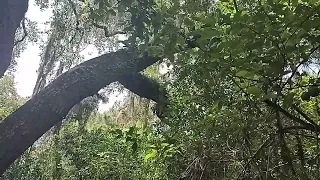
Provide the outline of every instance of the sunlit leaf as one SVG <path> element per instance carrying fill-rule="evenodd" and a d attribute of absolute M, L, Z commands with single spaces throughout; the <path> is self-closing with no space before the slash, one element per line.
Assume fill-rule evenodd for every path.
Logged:
<path fill-rule="evenodd" d="M 252 86 L 248 88 L 247 87 L 247 91 L 250 95 L 251 94 L 255 96 L 260 96 L 261 92 L 261 91 L 258 87 Z"/>

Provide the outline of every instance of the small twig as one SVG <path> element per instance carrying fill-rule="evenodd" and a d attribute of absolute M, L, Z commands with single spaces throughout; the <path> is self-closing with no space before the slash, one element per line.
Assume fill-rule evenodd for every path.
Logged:
<path fill-rule="evenodd" d="M 236 0 L 233 0 L 234 6 L 237 13 L 238 11 L 238 6 Z"/>
<path fill-rule="evenodd" d="M 15 46 L 19 43 L 23 42 L 24 40 L 27 36 L 28 35 L 25 24 L 25 18 L 23 18 L 22 21 L 22 26 L 24 35 L 23 36 L 20 40 L 15 41 L 13 46 Z"/>
<path fill-rule="evenodd" d="M 258 111 L 261 115 L 262 111 L 255 102 L 251 99 L 250 98 L 249 94 L 246 92 L 245 91 L 235 80 L 231 77 L 232 82 L 241 90 L 239 91 L 243 91 L 241 92 L 245 94 L 245 95 L 249 100 L 250 101 L 253 103 L 257 111 Z"/>
<path fill-rule="evenodd" d="M 240 179 L 241 176 L 250 164 L 259 154 L 262 150 L 270 144 L 271 144 L 272 140 L 273 140 L 273 136 L 270 136 L 269 138 L 264 141 L 264 142 L 258 149 L 246 164 L 244 167 L 242 172 L 238 175 L 237 179 Z"/>
<path fill-rule="evenodd" d="M 260 37 L 261 37 L 272 42 L 276 44 L 276 47 L 283 58 L 284 62 L 285 62 L 286 59 L 284 54 L 281 52 L 283 51 L 280 47 L 278 41 L 274 40 L 270 37 L 266 36 L 268 35 L 262 34 L 260 33 L 256 31 L 256 30 L 245 24 L 243 24 L 243 25 L 253 32 Z"/>
<path fill-rule="evenodd" d="M 304 111 L 297 106 L 296 105 L 292 105 L 293 109 L 297 111 L 301 116 L 305 118 L 308 122 L 317 127 L 317 129 L 320 129 L 320 126 L 313 121 L 307 114 L 303 112 Z"/>
<path fill-rule="evenodd" d="M 121 31 L 117 31 L 107 34 L 105 34 L 106 37 L 110 37 L 120 34 L 127 34 L 125 32 Z"/>
<path fill-rule="evenodd" d="M 285 89 L 290 90 L 298 89 L 303 88 L 315 87 L 319 87 L 320 85 L 320 84 L 306 84 L 308 85 L 304 85 L 292 87 L 285 88 Z"/>
<path fill-rule="evenodd" d="M 80 31 L 80 32 L 82 35 L 83 37 L 84 31 L 84 30 L 79 27 L 80 25 L 78 13 L 77 13 L 75 4 L 74 3 L 72 0 L 68 0 L 69 3 L 72 9 L 76 19 L 76 30 L 77 30 L 72 37 L 70 41 L 69 42 L 69 43 L 73 43 L 72 42 L 75 38 L 77 34 L 77 32 L 78 31 Z M 81 43 L 81 39 L 78 43 L 79 44 Z"/>
<path fill-rule="evenodd" d="M 73 0 L 68 0 L 68 1 L 70 4 L 74 14 L 76 18 L 76 29 L 79 29 L 79 25 L 80 25 L 79 21 L 78 16 L 74 2 L 71 1 Z"/>
<path fill-rule="evenodd" d="M 282 122 L 280 117 L 280 113 L 279 110 L 276 110 L 276 118 L 277 122 L 276 125 L 278 129 L 278 134 L 280 142 L 281 153 L 283 161 L 287 162 L 290 167 L 293 174 L 294 176 L 296 173 L 293 165 L 293 161 L 291 156 L 291 152 L 289 148 L 285 139 L 285 137 L 283 131 L 283 127 Z"/>
<path fill-rule="evenodd" d="M 257 35 L 272 42 L 274 42 L 274 40 L 266 35 L 264 34 L 262 34 L 258 32 L 254 29 L 249 26 L 250 25 L 244 24 L 242 24 Z"/>
<path fill-rule="evenodd" d="M 301 137 L 296 136 L 297 144 L 297 154 L 300 160 L 300 163 L 302 168 L 302 172 L 303 176 L 307 179 L 309 179 L 309 178 L 306 172 L 307 172 L 307 169 L 305 167 L 305 158 L 303 144 L 300 138 Z"/>
<path fill-rule="evenodd" d="M 316 46 L 318 47 L 315 47 L 312 49 L 311 50 L 307 57 L 305 58 L 296 66 L 291 75 L 288 79 L 284 84 L 282 87 L 283 88 L 289 83 L 295 74 L 298 70 L 300 66 L 307 62 L 312 54 L 317 50 L 320 48 L 320 45 Z"/>
<path fill-rule="evenodd" d="M 296 136 L 302 136 L 307 138 L 316 139 L 320 139 L 314 136 L 303 134 L 289 131 L 284 131 L 284 133 L 290 134 Z"/>
<path fill-rule="evenodd" d="M 286 41 L 284 44 L 286 44 L 293 36 L 302 26 L 313 14 L 316 10 L 315 8 L 306 18 L 307 19 L 304 19 L 294 31 L 291 35 Z"/>
<path fill-rule="evenodd" d="M 317 173 L 318 178 L 320 174 L 320 168 L 319 170 L 320 166 L 319 159 L 319 155 L 316 156 L 317 168 L 318 170 Z M 319 140 L 318 136 L 319 138 L 319 134 L 320 133 L 316 132 L 316 137 L 317 137 L 316 141 L 317 145 L 317 152 L 319 152 Z"/>
<path fill-rule="evenodd" d="M 235 75 L 234 77 L 245 80 L 247 80 L 255 82 L 259 82 L 259 80 L 247 78 L 246 77 L 242 77 Z"/>
<path fill-rule="evenodd" d="M 310 130 L 311 131 L 315 129 L 313 128 L 302 126 L 289 126 L 291 127 L 287 127 L 283 128 L 283 131 L 286 132 L 291 132 L 288 130 Z"/>
<path fill-rule="evenodd" d="M 117 31 L 110 33 L 109 32 L 107 27 L 102 25 L 96 24 L 98 23 L 93 22 L 92 24 L 96 27 L 100 29 L 103 29 L 105 34 L 105 38 L 106 36 L 107 38 L 118 34 L 127 34 L 125 32 L 121 31 Z"/>

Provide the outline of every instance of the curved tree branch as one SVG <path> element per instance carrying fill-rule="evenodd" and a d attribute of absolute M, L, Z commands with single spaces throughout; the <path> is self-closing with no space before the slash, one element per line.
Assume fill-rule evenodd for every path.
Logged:
<path fill-rule="evenodd" d="M 106 38 L 114 36 L 120 34 L 126 34 L 126 32 L 121 31 L 109 32 L 107 27 L 102 25 L 97 24 L 97 23 L 94 22 L 91 24 L 97 28 L 105 30 L 104 31 L 105 36 Z"/>
<path fill-rule="evenodd" d="M 165 93 L 157 82 L 139 73 L 135 73 L 137 74 L 128 74 L 124 75 L 118 80 L 124 87 L 128 89 L 132 92 L 141 97 L 147 98 L 159 103 L 166 101 L 166 97 Z"/>
<path fill-rule="evenodd" d="M 138 57 L 134 52 L 127 50 L 119 50 L 119 51 L 106 54 L 85 62 L 71 69 L 60 76 L 45 88 L 33 97 L 15 112 L 10 115 L 0 123 L 0 175 L 30 146 L 43 134 L 53 126 L 62 120 L 67 114 L 72 107 L 86 97 L 96 94 L 100 89 L 113 82 L 117 81 L 123 77 L 127 77 L 126 74 L 134 74 L 157 62 L 160 58 L 148 56 L 146 54 L 142 57 Z M 143 88 L 143 83 L 140 87 Z"/>
<path fill-rule="evenodd" d="M 138 73 L 134 74 L 127 74 L 123 76 L 119 79 L 119 81 L 124 87 L 128 89 L 132 92 L 141 97 L 142 97 L 153 100 L 157 103 L 156 105 L 152 107 L 153 112 L 159 117 L 157 118 L 163 119 L 165 116 L 165 108 L 167 107 L 168 103 L 167 95 L 166 90 L 162 88 L 158 82 L 145 76 Z"/>

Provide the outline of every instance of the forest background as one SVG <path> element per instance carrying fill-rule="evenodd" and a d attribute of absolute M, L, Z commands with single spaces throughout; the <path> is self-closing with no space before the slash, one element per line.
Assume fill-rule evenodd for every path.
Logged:
<path fill-rule="evenodd" d="M 320 2 L 303 0 L 224 0 L 218 1 L 208 0 L 44 0 L 28 1 L 6 0 L 0 6 L 0 55 L 0 75 L 0 171 L 3 179 L 293 179 L 317 179 L 320 175 L 319 149 L 320 115 L 319 105 L 320 81 L 319 76 Z M 35 83 L 29 98 L 19 95 L 15 81 L 19 84 L 29 78 L 20 68 L 29 69 L 28 62 L 36 62 L 25 53 L 36 52 L 36 48 L 29 50 L 30 46 L 39 47 L 38 66 Z M 35 21 L 25 16 L 29 2 L 29 12 L 39 7 L 47 18 L 51 14 L 50 20 L 43 22 Z M 108 107 L 101 110 L 101 103 L 108 103 Z M 115 94 L 122 94 L 115 104 Z M 41 11 L 36 14 L 42 16 Z"/>

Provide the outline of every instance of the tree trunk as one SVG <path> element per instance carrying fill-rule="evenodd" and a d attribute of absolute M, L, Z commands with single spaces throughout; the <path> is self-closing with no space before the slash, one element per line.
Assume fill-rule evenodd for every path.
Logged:
<path fill-rule="evenodd" d="M 119 51 L 106 54 L 85 62 L 71 69 L 60 76 L 45 88 L 28 101 L 16 111 L 0 122 L 0 175 L 30 146 L 44 133 L 64 118 L 72 107 L 86 97 L 96 94 L 100 89 L 113 82 L 117 81 L 122 77 L 127 77 L 126 74 L 131 74 L 139 72 L 159 60 L 159 58 L 153 57 L 146 55 L 137 59 L 135 53 L 127 50 L 119 50 Z M 144 84 L 140 84 L 140 90 Z"/>
<path fill-rule="evenodd" d="M 12 57 L 12 53 L 16 29 L 19 27 L 20 23 L 28 9 L 28 0 L 2 0 L 0 4 L 0 59 L 0 79 L 4 74 L 5 72 L 8 68 L 11 62 Z"/>

